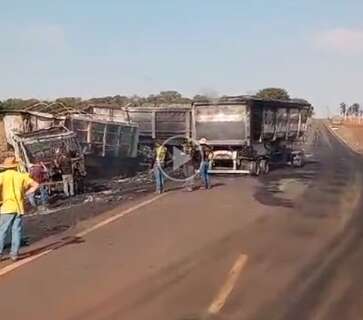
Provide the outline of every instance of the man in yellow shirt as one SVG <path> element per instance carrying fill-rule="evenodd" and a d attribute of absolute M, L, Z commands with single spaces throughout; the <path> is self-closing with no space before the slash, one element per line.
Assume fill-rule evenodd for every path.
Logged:
<path fill-rule="evenodd" d="M 165 165 L 166 160 L 168 151 L 166 147 L 158 142 L 155 142 L 154 151 L 151 167 L 152 167 L 154 174 L 156 186 L 156 193 L 160 193 L 164 192 L 165 178 L 163 169 Z"/>
<path fill-rule="evenodd" d="M 17 261 L 22 235 L 22 215 L 25 213 L 24 208 L 25 196 L 34 193 L 39 188 L 39 184 L 30 178 L 30 176 L 26 173 L 17 172 L 17 167 L 18 163 L 15 157 L 8 157 L 0 167 L 0 168 L 5 170 L 0 173 L 0 179 L 1 197 L 2 203 L 0 211 L 0 259 L 1 261 L 4 247 L 4 242 L 9 229 L 11 228 L 12 232 L 12 239 L 10 256 L 13 261 Z"/>

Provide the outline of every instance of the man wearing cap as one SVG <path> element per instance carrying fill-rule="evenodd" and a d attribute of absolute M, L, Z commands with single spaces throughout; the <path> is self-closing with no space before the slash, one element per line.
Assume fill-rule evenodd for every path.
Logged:
<path fill-rule="evenodd" d="M 15 157 L 8 157 L 0 167 L 4 171 L 0 173 L 0 179 L 1 197 L 2 203 L 0 211 L 0 261 L 2 258 L 5 239 L 9 229 L 11 228 L 12 234 L 12 239 L 10 256 L 13 261 L 17 261 L 18 257 L 22 234 L 22 216 L 24 213 L 24 208 L 25 196 L 29 196 L 39 188 L 39 184 L 35 181 L 26 173 L 17 172 L 17 167 L 18 163 Z"/>
<path fill-rule="evenodd" d="M 205 190 L 206 189 L 210 189 L 211 185 L 210 183 L 209 172 L 209 160 L 211 159 L 212 155 L 212 151 L 211 147 L 207 144 L 207 140 L 206 138 L 202 138 L 199 142 L 200 146 L 200 150 L 202 155 L 202 157 L 199 170 L 200 170 L 200 176 L 204 185 Z"/>

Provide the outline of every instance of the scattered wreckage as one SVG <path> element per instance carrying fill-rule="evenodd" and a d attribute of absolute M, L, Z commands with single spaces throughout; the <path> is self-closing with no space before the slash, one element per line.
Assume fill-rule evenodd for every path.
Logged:
<path fill-rule="evenodd" d="M 14 132 L 12 137 L 14 150 L 16 154 L 22 161 L 23 170 L 30 171 L 31 166 L 41 162 L 46 166 L 51 177 L 56 155 L 62 153 L 71 155 L 72 166 L 78 169 L 81 173 L 85 173 L 85 160 L 79 143 L 76 134 L 70 130 L 62 126 L 55 126 L 45 129 L 40 129 L 35 131 L 23 133 L 18 132 Z M 56 185 L 60 183 L 60 179 L 56 180 L 50 179 L 48 183 L 50 185 Z"/>
<path fill-rule="evenodd" d="M 138 132 L 138 126 L 128 121 L 109 121 L 101 116 L 89 113 L 84 110 L 77 110 L 67 107 L 61 103 L 55 104 L 45 104 L 41 103 L 21 111 L 12 111 L 4 112 L 3 119 L 7 143 L 13 147 L 16 153 L 26 165 L 26 169 L 37 160 L 44 158 L 44 162 L 48 162 L 49 158 L 55 158 L 55 148 L 61 143 L 66 151 L 70 146 L 74 146 L 82 159 L 82 165 L 86 164 L 87 168 L 98 167 L 101 171 L 114 165 L 118 167 L 125 163 L 135 167 L 137 162 Z M 36 151 L 36 156 L 32 153 Z"/>

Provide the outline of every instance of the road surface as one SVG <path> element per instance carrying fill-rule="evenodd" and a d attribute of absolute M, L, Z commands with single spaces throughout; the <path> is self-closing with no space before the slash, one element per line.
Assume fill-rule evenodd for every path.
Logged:
<path fill-rule="evenodd" d="M 199 190 L 192 193 L 174 190 L 155 200 L 151 195 L 140 202 L 127 204 L 81 225 L 67 234 L 65 240 L 50 238 L 28 249 L 29 255 L 15 266 L 5 262 L 0 265 L 0 319 L 69 320 L 118 319 L 143 320 L 254 319 L 279 320 L 289 319 L 346 320 L 363 319 L 363 287 L 361 283 L 363 264 L 363 231 L 362 190 L 363 160 L 334 137 L 321 123 L 317 123 L 307 145 L 309 163 L 302 169 L 277 169 L 264 178 L 239 177 L 214 179 L 213 190 Z"/>

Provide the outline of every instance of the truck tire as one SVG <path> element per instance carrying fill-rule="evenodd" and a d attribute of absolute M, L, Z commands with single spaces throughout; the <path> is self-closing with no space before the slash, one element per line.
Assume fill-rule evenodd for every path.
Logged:
<path fill-rule="evenodd" d="M 268 160 L 264 159 L 262 159 L 259 164 L 260 166 L 260 170 L 262 174 L 267 175 L 269 173 L 270 169 L 269 163 Z"/>
<path fill-rule="evenodd" d="M 303 165 L 303 160 L 302 156 L 298 155 L 295 155 L 292 160 L 292 166 L 296 168 L 301 168 Z"/>
<path fill-rule="evenodd" d="M 261 172 L 261 170 L 260 165 L 258 161 L 250 161 L 250 174 L 253 176 L 259 176 Z"/>

